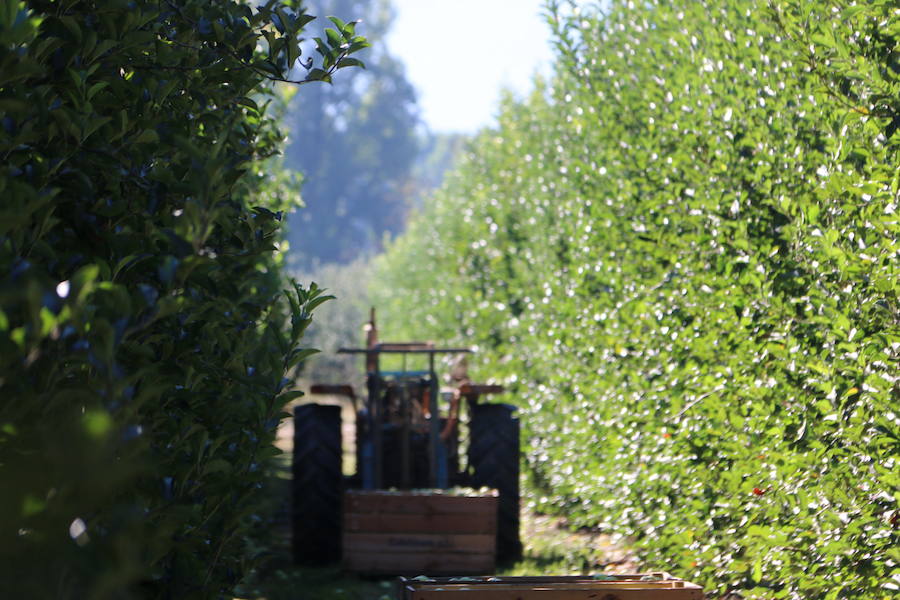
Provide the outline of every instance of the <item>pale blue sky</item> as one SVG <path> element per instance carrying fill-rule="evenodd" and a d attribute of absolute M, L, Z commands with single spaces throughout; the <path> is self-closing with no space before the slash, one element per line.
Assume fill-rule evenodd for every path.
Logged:
<path fill-rule="evenodd" d="M 501 88 L 508 87 L 520 95 L 530 89 L 532 76 L 536 71 L 547 72 L 552 59 L 548 27 L 541 16 L 543 0 L 393 0 L 397 17 L 392 30 L 387 39 L 391 52 L 405 61 L 408 79 L 417 87 L 423 119 L 432 130 L 442 132 L 472 132 L 494 122 Z"/>

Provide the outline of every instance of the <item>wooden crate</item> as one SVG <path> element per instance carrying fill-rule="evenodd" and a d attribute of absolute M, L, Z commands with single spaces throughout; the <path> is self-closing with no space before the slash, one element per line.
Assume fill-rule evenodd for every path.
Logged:
<path fill-rule="evenodd" d="M 371 574 L 418 575 L 422 573 L 437 574 L 480 574 L 493 572 L 495 567 L 498 499 L 496 491 L 463 495 L 437 490 L 403 492 L 373 491 L 348 491 L 344 496 L 343 519 L 343 567 L 351 571 Z"/>
<path fill-rule="evenodd" d="M 703 600 L 704 595 L 701 587 L 670 576 L 665 572 L 644 574 L 616 575 L 601 579 L 590 577 L 505 577 L 399 578 L 397 600 L 615 600 Z"/>

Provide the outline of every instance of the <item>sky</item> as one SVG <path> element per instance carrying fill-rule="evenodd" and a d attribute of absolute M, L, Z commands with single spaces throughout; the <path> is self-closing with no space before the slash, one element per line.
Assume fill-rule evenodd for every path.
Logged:
<path fill-rule="evenodd" d="M 396 10 L 396 19 L 387 40 L 391 53 L 405 61 L 408 79 L 417 87 L 423 120 L 432 131 L 471 133 L 494 123 L 501 91 L 505 86 L 521 96 L 530 89 L 534 72 L 548 73 L 552 58 L 548 27 L 541 16 L 543 0 L 392 0 Z"/>

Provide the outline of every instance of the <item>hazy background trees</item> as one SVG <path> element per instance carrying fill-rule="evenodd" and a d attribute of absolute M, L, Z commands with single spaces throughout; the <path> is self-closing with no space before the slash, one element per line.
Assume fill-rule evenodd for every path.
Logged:
<path fill-rule="evenodd" d="M 396 13 L 390 0 L 320 0 L 311 3 L 311 13 L 317 15 L 354 14 L 363 20 L 359 27 L 373 45 L 362 58 L 367 69 L 347 70 L 330 86 L 320 86 L 292 99 L 283 125 L 289 137 L 286 166 L 303 174 L 301 194 L 306 207 L 288 216 L 289 264 L 301 280 L 318 282 L 338 298 L 327 304 L 307 333 L 309 343 L 323 351 L 308 362 L 306 376 L 317 381 L 359 383 L 359 364 L 351 357 L 335 355 L 338 347 L 360 345 L 370 302 L 367 292 L 371 258 L 382 250 L 383 240 L 403 232 L 409 211 L 422 203 L 424 197 L 442 184 L 444 175 L 469 138 L 462 134 L 430 132 L 421 120 L 415 89 L 406 77 L 402 60 L 391 53 L 385 41 Z"/>
<path fill-rule="evenodd" d="M 403 62 L 388 49 L 385 39 L 394 18 L 394 11 L 390 0 L 321 0 L 311 3 L 311 12 L 316 15 L 349 14 L 359 15 L 363 22 L 360 26 L 373 44 L 364 59 L 367 68 L 294 99 L 288 110 L 285 127 L 289 134 L 286 162 L 289 167 L 303 173 L 305 180 L 302 190 L 306 208 L 289 217 L 289 236 L 292 264 L 305 270 L 322 263 L 347 263 L 378 250 L 385 235 L 394 235 L 402 230 L 409 210 L 425 192 L 437 186 L 460 144 L 461 136 L 433 134 L 427 131 L 420 118 L 415 89 L 406 77 Z"/>

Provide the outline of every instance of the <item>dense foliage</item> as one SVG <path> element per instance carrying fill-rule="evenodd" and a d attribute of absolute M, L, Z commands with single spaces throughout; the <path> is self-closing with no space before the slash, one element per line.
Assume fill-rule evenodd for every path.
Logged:
<path fill-rule="evenodd" d="M 288 80 L 300 53 L 300 35 L 312 18 L 298 1 L 247 3 L 230 0 L 0 0 L 0 477 L 0 586 L 5 596 L 27 598 L 212 598 L 227 594 L 248 567 L 247 533 L 258 519 L 258 498 L 282 405 L 293 396 L 286 374 L 311 351 L 298 347 L 312 310 L 325 299 L 315 286 L 284 285 L 277 248 L 282 211 L 296 200 L 273 158 L 282 140 L 266 110 L 274 81 Z M 317 45 L 317 64 L 303 56 L 303 81 L 329 80 L 336 69 L 360 64 L 350 55 L 367 45 L 350 24 L 336 19 Z"/>
<path fill-rule="evenodd" d="M 900 196 L 900 8 L 891 0 L 678 0 L 612 3 L 605 9 L 547 5 L 558 48 L 555 77 L 523 102 L 506 101 L 497 130 L 483 132 L 466 162 L 391 248 L 374 278 L 390 328 L 479 345 L 481 375 L 504 377 L 524 410 L 531 484 L 542 507 L 567 513 L 576 524 L 595 525 L 633 537 L 649 563 L 703 583 L 713 594 L 735 589 L 755 598 L 887 598 L 900 587 L 900 425 L 898 421 L 900 338 L 898 203 Z"/>

